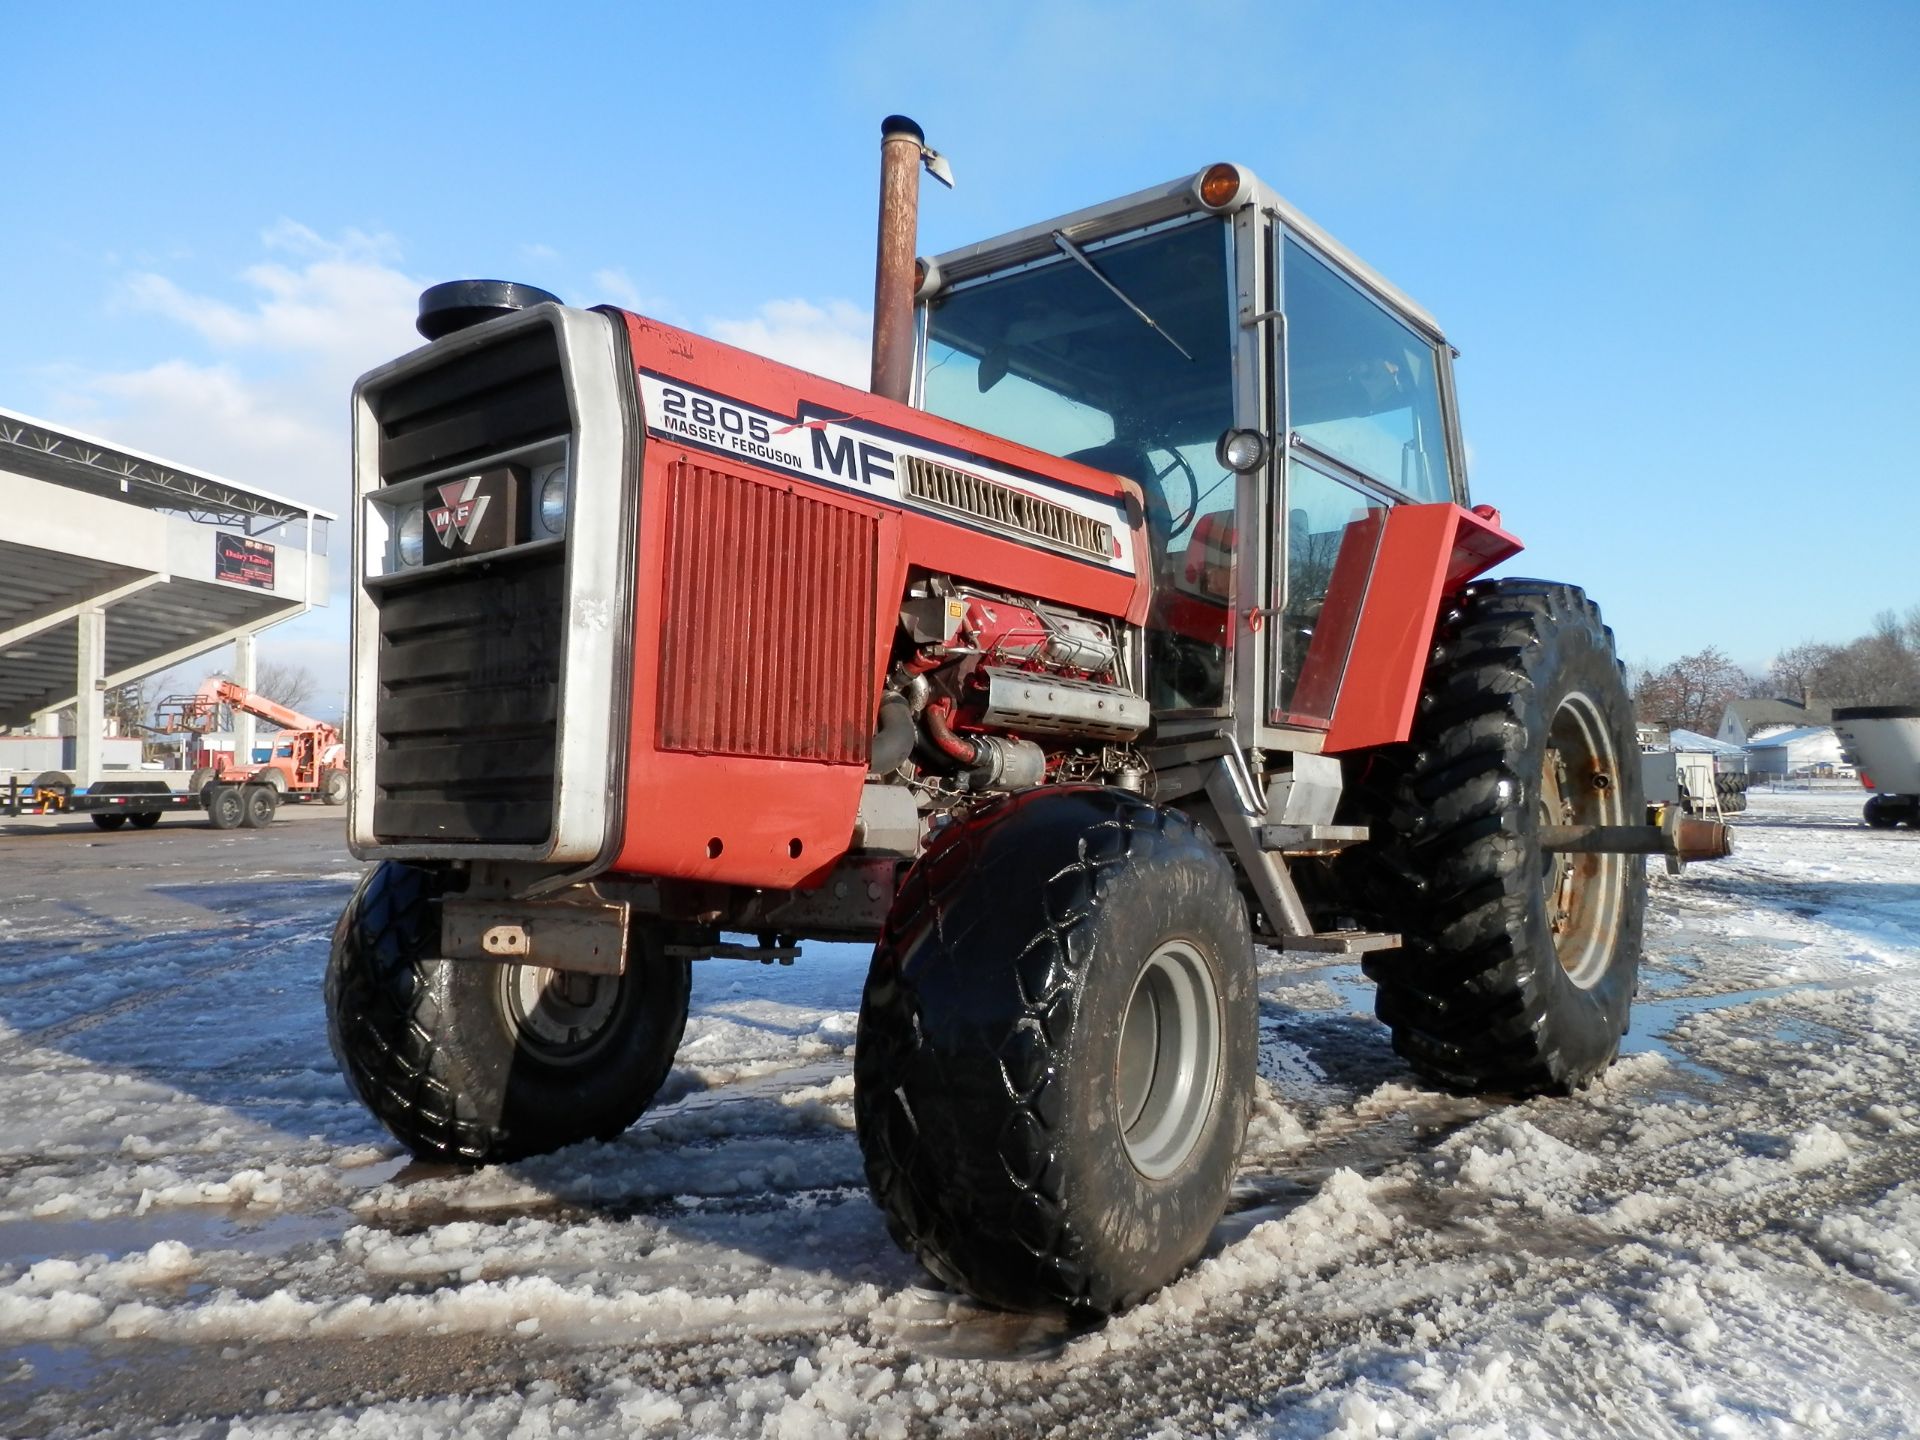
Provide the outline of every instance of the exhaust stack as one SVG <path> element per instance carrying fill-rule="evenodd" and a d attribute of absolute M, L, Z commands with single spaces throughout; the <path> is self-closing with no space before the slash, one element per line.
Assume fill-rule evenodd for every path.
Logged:
<path fill-rule="evenodd" d="M 904 403 L 909 400 L 914 356 L 914 305 L 917 288 L 916 255 L 919 172 L 922 163 L 934 177 L 950 188 L 954 182 L 944 158 L 926 146 L 922 130 L 911 118 L 892 114 L 882 122 L 882 153 L 870 389 L 874 393 Z"/>

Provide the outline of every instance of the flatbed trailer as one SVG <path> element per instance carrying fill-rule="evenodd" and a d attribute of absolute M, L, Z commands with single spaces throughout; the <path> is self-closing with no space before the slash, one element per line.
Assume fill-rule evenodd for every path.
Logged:
<path fill-rule="evenodd" d="M 15 816 L 37 814 L 88 814 L 97 828 L 110 831 L 130 824 L 137 829 L 152 829 L 168 812 L 205 811 L 210 825 L 215 829 L 257 828 L 273 822 L 280 798 L 271 785 L 254 781 L 241 784 L 209 783 L 197 791 L 175 791 L 163 780 L 103 781 L 82 789 L 64 775 L 53 778 L 44 775 L 29 785 L 11 778 L 0 801 L 0 814 Z"/>

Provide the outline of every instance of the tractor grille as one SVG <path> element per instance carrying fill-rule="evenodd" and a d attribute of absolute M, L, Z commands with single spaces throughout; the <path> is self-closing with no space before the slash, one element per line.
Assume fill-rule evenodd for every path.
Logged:
<path fill-rule="evenodd" d="M 944 509 L 981 520 L 997 527 L 1014 530 L 1046 544 L 1107 561 L 1113 554 L 1114 534 L 1111 526 L 1059 504 L 911 454 L 903 459 L 906 494 Z"/>
<path fill-rule="evenodd" d="M 484 570 L 467 566 L 379 596 L 379 628 L 376 784 L 373 825 L 377 838 L 534 845 L 549 838 L 555 801 L 556 718 L 566 610 L 564 555 L 555 547 L 529 555 L 504 557 Z"/>
<path fill-rule="evenodd" d="M 663 750 L 842 763 L 865 763 L 874 717 L 872 644 L 876 629 L 878 519 L 794 491 L 681 461 L 669 472 L 658 740 Z"/>

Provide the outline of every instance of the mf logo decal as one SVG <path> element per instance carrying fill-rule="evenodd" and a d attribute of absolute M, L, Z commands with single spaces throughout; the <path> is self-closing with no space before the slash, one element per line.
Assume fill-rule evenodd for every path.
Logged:
<path fill-rule="evenodd" d="M 490 503 L 491 497 L 479 494 L 483 476 L 474 477 L 437 486 L 443 504 L 427 512 L 441 546 L 451 548 L 456 534 L 460 542 L 471 545 Z"/>

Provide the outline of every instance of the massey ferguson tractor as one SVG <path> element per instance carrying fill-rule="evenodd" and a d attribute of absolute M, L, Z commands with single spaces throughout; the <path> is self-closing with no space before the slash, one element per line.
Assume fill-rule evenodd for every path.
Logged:
<path fill-rule="evenodd" d="M 422 295 L 423 346 L 357 383 L 350 843 L 371 868 L 336 928 L 326 990 L 333 1047 L 358 1096 L 419 1156 L 486 1164 L 619 1134 L 641 1116 L 671 1067 L 696 959 L 792 960 L 806 938 L 873 943 L 855 1051 L 856 1121 L 870 1187 L 894 1237 L 939 1279 L 997 1307 L 1097 1316 L 1157 1289 L 1195 1258 L 1223 1213 L 1248 1123 L 1257 1048 L 1256 946 L 1361 958 L 1400 1055 L 1440 1085 L 1507 1094 L 1574 1089 L 1614 1060 L 1637 982 L 1648 855 L 1701 847 L 1702 821 L 1646 824 L 1633 719 L 1609 629 L 1572 584 L 1478 577 L 1522 546 L 1468 491 L 1446 339 L 1431 316 L 1246 170 L 1230 163 L 916 263 L 913 226 L 921 162 L 946 177 L 912 121 L 885 122 L 873 392 L 853 389 L 615 308 L 574 309 L 524 285 L 454 281 Z"/>

